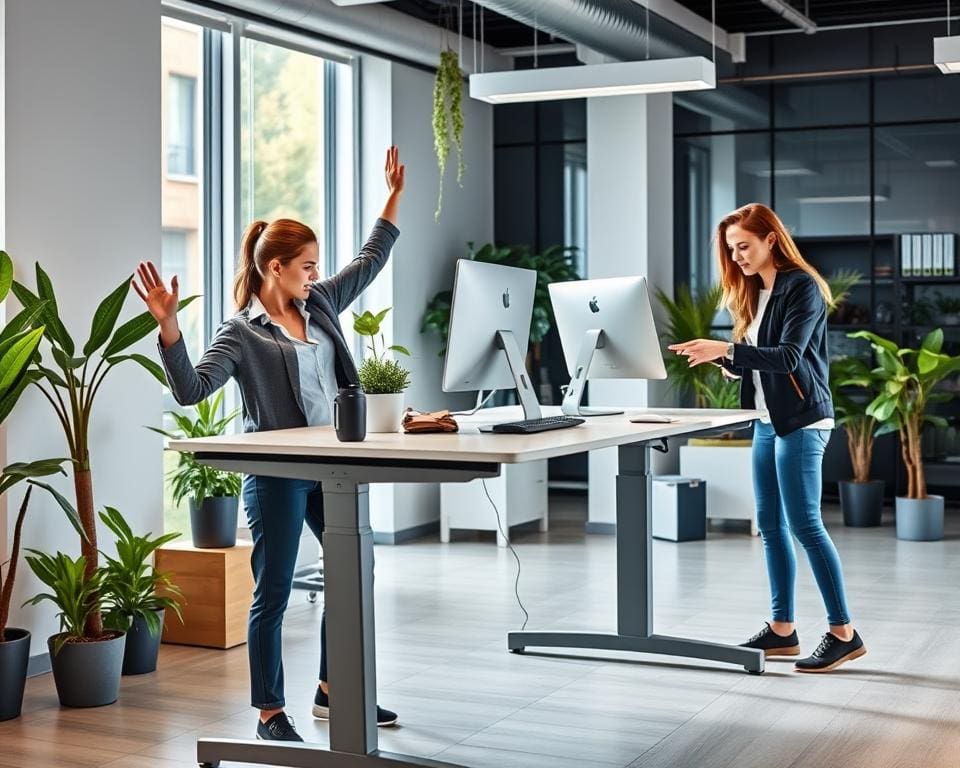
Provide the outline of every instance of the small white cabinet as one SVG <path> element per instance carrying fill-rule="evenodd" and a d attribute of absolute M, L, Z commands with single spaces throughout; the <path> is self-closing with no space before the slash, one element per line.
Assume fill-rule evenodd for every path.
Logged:
<path fill-rule="evenodd" d="M 441 485 L 441 542 L 450 542 L 450 529 L 496 530 L 498 546 L 506 546 L 509 538 L 509 530 L 513 525 L 539 520 L 541 531 L 548 531 L 547 461 L 535 461 L 516 464 L 503 464 L 500 476 L 483 481 L 477 480 L 466 483 L 445 483 Z M 503 534 L 498 530 L 497 517 L 483 488 L 483 482 L 499 513 Z"/>
<path fill-rule="evenodd" d="M 713 445 L 688 445 L 680 447 L 680 474 L 688 478 L 696 478 L 706 482 L 706 518 L 741 519 L 750 520 L 752 534 L 757 535 L 755 502 L 752 472 L 752 447 L 740 445 L 723 446 Z"/>

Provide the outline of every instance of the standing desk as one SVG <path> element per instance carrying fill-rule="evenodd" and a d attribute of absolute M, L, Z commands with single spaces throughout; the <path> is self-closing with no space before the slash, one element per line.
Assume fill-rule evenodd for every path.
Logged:
<path fill-rule="evenodd" d="M 603 448 L 618 447 L 619 461 L 616 490 L 617 596 L 617 631 L 612 633 L 510 632 L 507 647 L 518 653 L 531 646 L 620 650 L 696 658 L 741 665 L 749 672 L 762 673 L 765 663 L 762 651 L 653 634 L 650 487 L 650 450 L 667 439 L 742 428 L 758 417 L 757 411 L 650 409 L 677 417 L 673 423 L 630 424 L 627 414 L 591 418 L 582 426 L 530 435 L 480 434 L 475 425 L 520 418 L 518 407 L 493 409 L 462 420 L 459 434 L 372 434 L 362 443 L 340 443 L 331 427 L 312 427 L 173 441 L 170 449 L 193 453 L 199 462 L 221 469 L 250 474 L 321 481 L 324 503 L 325 606 L 328 620 L 329 683 L 332 705 L 329 750 L 310 744 L 199 738 L 198 764 L 215 768 L 223 760 L 307 768 L 318 766 L 338 768 L 421 766 L 447 768 L 452 764 L 379 750 L 377 741 L 373 574 L 373 535 L 370 527 L 368 483 L 462 482 L 499 476 L 501 465 L 539 460 Z"/>

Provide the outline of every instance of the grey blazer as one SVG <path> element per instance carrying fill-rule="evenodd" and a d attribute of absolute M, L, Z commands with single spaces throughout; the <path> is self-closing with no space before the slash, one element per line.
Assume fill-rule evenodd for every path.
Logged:
<path fill-rule="evenodd" d="M 298 360 L 294 344 L 275 326 L 249 322 L 248 309 L 243 309 L 220 326 L 210 346 L 195 367 L 191 363 L 182 336 L 166 350 L 158 341 L 159 354 L 174 398 L 181 405 L 194 405 L 218 390 L 233 376 L 238 382 L 242 398 L 244 431 L 251 432 L 306 426 L 307 422 L 300 392 Z M 339 387 L 358 382 L 357 371 L 338 318 L 382 270 L 400 231 L 387 220 L 378 219 L 367 241 L 356 258 L 340 272 L 314 285 L 306 302 L 308 314 L 332 339 L 335 349 L 335 371 Z"/>

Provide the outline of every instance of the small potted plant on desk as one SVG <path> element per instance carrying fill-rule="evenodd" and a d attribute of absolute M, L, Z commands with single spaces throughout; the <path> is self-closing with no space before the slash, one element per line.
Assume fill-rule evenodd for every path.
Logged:
<path fill-rule="evenodd" d="M 881 480 L 870 480 L 870 473 L 875 439 L 881 427 L 874 417 L 867 412 L 872 401 L 884 390 L 886 380 L 873 371 L 867 362 L 859 358 L 844 357 L 831 361 L 829 379 L 835 411 L 836 426 L 845 428 L 849 454 L 853 471 L 853 479 L 839 481 L 839 494 L 844 524 L 853 527 L 879 526 L 881 522 L 885 481 Z"/>
<path fill-rule="evenodd" d="M 240 475 L 203 465 L 195 460 L 192 453 L 181 453 L 177 465 L 168 475 L 172 484 L 173 501 L 178 506 L 185 497 L 189 499 L 192 542 L 196 548 L 227 548 L 235 546 L 241 481 Z M 169 412 L 179 429 L 173 432 L 153 427 L 148 428 L 171 439 L 187 439 L 223 435 L 227 426 L 239 413 L 239 408 L 223 418 L 219 417 L 223 396 L 222 391 L 198 403 L 195 407 L 196 419 L 171 411 Z"/>
<path fill-rule="evenodd" d="M 925 422 L 945 427 L 946 421 L 941 417 L 927 413 L 931 404 L 952 399 L 952 393 L 934 390 L 946 377 L 960 370 L 960 356 L 954 357 L 942 353 L 943 331 L 937 328 L 923 339 L 920 349 L 900 348 L 892 341 L 867 331 L 855 332 L 851 337 L 869 340 L 880 364 L 873 372 L 884 381 L 883 391 L 869 404 L 866 413 L 881 424 L 877 434 L 895 431 L 899 433 L 902 458 L 906 469 L 908 483 L 907 496 L 896 498 L 896 525 L 898 538 L 924 541 L 942 539 L 944 524 L 944 500 L 942 496 L 928 494 L 923 464 L 921 434 Z"/>
<path fill-rule="evenodd" d="M 409 356 L 409 350 L 399 345 L 387 347 L 378 353 L 376 337 L 380 335 L 381 347 L 386 346 L 380 327 L 390 308 L 375 314 L 367 311 L 360 315 L 354 313 L 354 331 L 360 335 L 371 338 L 368 348 L 372 353 L 372 357 L 365 358 L 358 369 L 359 380 L 366 396 L 368 433 L 388 433 L 400 431 L 404 409 L 404 393 L 410 383 L 410 373 L 395 361 L 386 357 L 386 352 L 390 351 Z"/>
<path fill-rule="evenodd" d="M 130 675 L 153 672 L 156 668 L 165 611 L 170 608 L 182 620 L 179 603 L 182 595 L 167 573 L 158 572 L 148 560 L 158 548 L 180 536 L 180 532 L 171 532 L 158 537 L 135 535 L 118 510 L 108 506 L 99 518 L 116 536 L 116 559 L 103 552 L 106 560 L 104 590 L 106 594 L 106 611 L 104 622 L 106 627 L 127 632 L 121 674 Z"/>

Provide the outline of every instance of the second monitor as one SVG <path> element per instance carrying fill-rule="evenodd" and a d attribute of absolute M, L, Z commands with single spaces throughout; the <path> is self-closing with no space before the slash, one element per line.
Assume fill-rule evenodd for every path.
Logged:
<path fill-rule="evenodd" d="M 610 379 L 663 379 L 667 377 L 654 320 L 645 278 L 635 276 L 557 283 L 550 284 L 549 289 L 566 363 L 571 380 L 562 401 L 562 412 L 569 416 L 593 416 L 623 413 L 615 409 L 584 408 L 581 403 L 587 379 L 605 378 Z"/>

